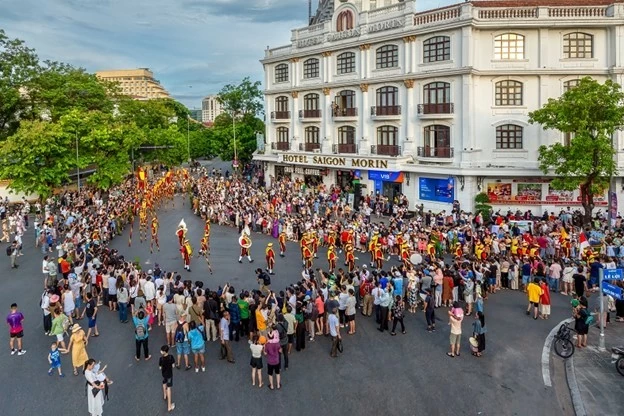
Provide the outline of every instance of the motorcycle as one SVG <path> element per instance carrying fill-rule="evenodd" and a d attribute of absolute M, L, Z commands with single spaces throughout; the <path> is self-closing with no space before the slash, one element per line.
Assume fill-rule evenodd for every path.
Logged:
<path fill-rule="evenodd" d="M 624 347 L 613 347 L 612 350 L 612 358 L 616 359 L 615 365 L 617 370 L 620 374 L 620 375 L 624 376 Z"/>

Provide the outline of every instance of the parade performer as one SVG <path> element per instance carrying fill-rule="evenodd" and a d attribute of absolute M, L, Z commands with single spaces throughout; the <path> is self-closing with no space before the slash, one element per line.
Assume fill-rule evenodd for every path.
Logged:
<path fill-rule="evenodd" d="M 139 166 L 137 174 L 138 182 L 138 189 L 143 192 L 146 188 L 147 182 L 147 173 L 142 166 Z"/>
<path fill-rule="evenodd" d="M 376 262 L 376 258 L 375 251 L 376 253 L 376 248 L 379 238 L 379 231 L 376 229 L 373 234 L 370 240 L 368 247 L 370 255 L 370 264 L 372 268 L 375 264 Z"/>
<path fill-rule="evenodd" d="M 209 254 L 210 254 L 210 236 L 211 228 L 210 219 L 207 219 L 205 223 L 204 232 L 204 237 L 206 240 L 206 244 L 207 248 L 206 253 Z"/>
<path fill-rule="evenodd" d="M 332 228 L 327 238 L 327 243 L 328 247 L 337 245 L 336 244 L 336 233 L 334 229 Z"/>
<path fill-rule="evenodd" d="M 328 248 L 327 255 L 328 264 L 329 272 L 333 273 L 336 267 L 337 257 L 337 255 L 335 251 L 335 246 L 331 244 Z"/>
<path fill-rule="evenodd" d="M 287 236 L 285 231 L 283 230 L 282 230 L 279 235 L 278 241 L 279 241 L 280 252 L 280 256 L 283 257 L 285 256 L 286 248 L 286 244 Z"/>
<path fill-rule="evenodd" d="M 159 222 L 156 216 L 153 216 L 151 226 L 151 234 L 150 249 L 150 253 L 153 253 L 153 248 L 154 242 L 156 245 L 159 252 L 160 250 L 158 236 Z"/>
<path fill-rule="evenodd" d="M 375 264 L 378 270 L 384 269 L 383 268 L 383 266 L 384 254 L 382 250 L 382 246 L 380 242 L 377 242 L 374 251 Z"/>
<path fill-rule="evenodd" d="M 184 240 L 182 246 L 180 247 L 180 251 L 182 256 L 184 265 L 184 269 L 188 271 L 189 272 L 191 271 L 190 267 L 190 263 L 192 255 L 192 247 L 189 241 L 188 240 Z"/>
<path fill-rule="evenodd" d="M 301 242 L 302 256 L 303 260 L 303 264 L 306 269 L 311 269 L 313 263 L 314 253 L 312 248 L 313 246 L 313 242 L 310 235 L 307 233 L 305 233 L 302 238 Z"/>
<path fill-rule="evenodd" d="M 317 254 L 318 252 L 319 242 L 319 238 L 315 231 L 311 230 L 309 235 L 310 235 L 311 248 L 313 253 L 313 258 L 318 258 Z"/>
<path fill-rule="evenodd" d="M 179 224 L 176 233 L 179 243 L 180 246 L 183 246 L 186 238 L 187 228 L 184 219 L 182 219 Z"/>
<path fill-rule="evenodd" d="M 275 264 L 275 253 L 273 249 L 273 244 L 268 242 L 265 252 L 267 267 L 266 269 L 270 275 L 274 275 L 273 268 L 274 270 Z"/>
<path fill-rule="evenodd" d="M 345 250 L 346 263 L 349 272 L 353 272 L 355 268 L 355 261 L 354 248 L 353 244 L 349 243 L 348 243 L 344 246 Z"/>
<path fill-rule="evenodd" d="M 241 248 L 239 257 L 238 262 L 242 264 L 242 258 L 246 256 L 248 259 L 249 263 L 254 262 L 250 255 L 250 248 L 252 243 L 250 236 L 249 237 L 250 231 L 248 227 L 245 227 L 242 232 L 241 236 L 239 238 L 239 244 Z"/>
<path fill-rule="evenodd" d="M 210 274 L 213 274 L 213 272 L 209 258 L 209 254 L 208 250 L 209 250 L 207 241 L 208 241 L 207 237 L 205 235 L 200 241 L 200 249 L 198 252 L 198 257 L 203 256 L 206 262 L 210 272 Z"/>
<path fill-rule="evenodd" d="M 411 267 L 410 254 L 410 249 L 409 245 L 406 241 L 402 240 L 403 241 L 400 247 L 400 256 L 403 263 L 406 269 L 408 269 Z"/>

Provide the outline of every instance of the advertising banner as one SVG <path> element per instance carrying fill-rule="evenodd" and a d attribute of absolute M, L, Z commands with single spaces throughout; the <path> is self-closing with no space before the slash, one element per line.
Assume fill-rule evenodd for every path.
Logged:
<path fill-rule="evenodd" d="M 436 202 L 453 203 L 455 196 L 455 180 L 453 177 L 444 179 L 419 177 L 419 197 L 421 200 L 436 201 Z"/>

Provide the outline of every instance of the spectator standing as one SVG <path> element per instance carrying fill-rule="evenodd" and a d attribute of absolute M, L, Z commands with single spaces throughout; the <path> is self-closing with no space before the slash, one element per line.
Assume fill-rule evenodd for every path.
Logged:
<path fill-rule="evenodd" d="M 23 355 L 27 352 L 23 348 L 22 340 L 24 333 L 22 324 L 24 320 L 24 315 L 19 311 L 16 303 L 12 303 L 10 308 L 10 312 L 7 317 L 6 321 L 9 327 L 9 337 L 10 335 L 9 343 L 11 351 L 11 355 L 17 354 L 19 356 Z M 15 340 L 17 340 L 17 350 L 15 347 Z"/>

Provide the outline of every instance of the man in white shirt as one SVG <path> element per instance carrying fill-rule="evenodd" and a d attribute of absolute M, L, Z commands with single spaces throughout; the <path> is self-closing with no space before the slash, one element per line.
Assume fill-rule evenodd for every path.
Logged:
<path fill-rule="evenodd" d="M 143 288 L 143 292 L 145 296 L 146 301 L 148 302 L 152 302 L 155 297 L 156 291 L 155 285 L 150 275 L 148 275 L 146 279 L 146 281 Z"/>
<path fill-rule="evenodd" d="M 381 287 L 381 283 L 377 282 L 371 293 L 373 297 L 373 306 L 376 318 L 376 322 L 379 324 L 381 322 L 380 311 L 381 313 L 380 306 L 380 298 L 383 293 L 383 289 Z"/>

